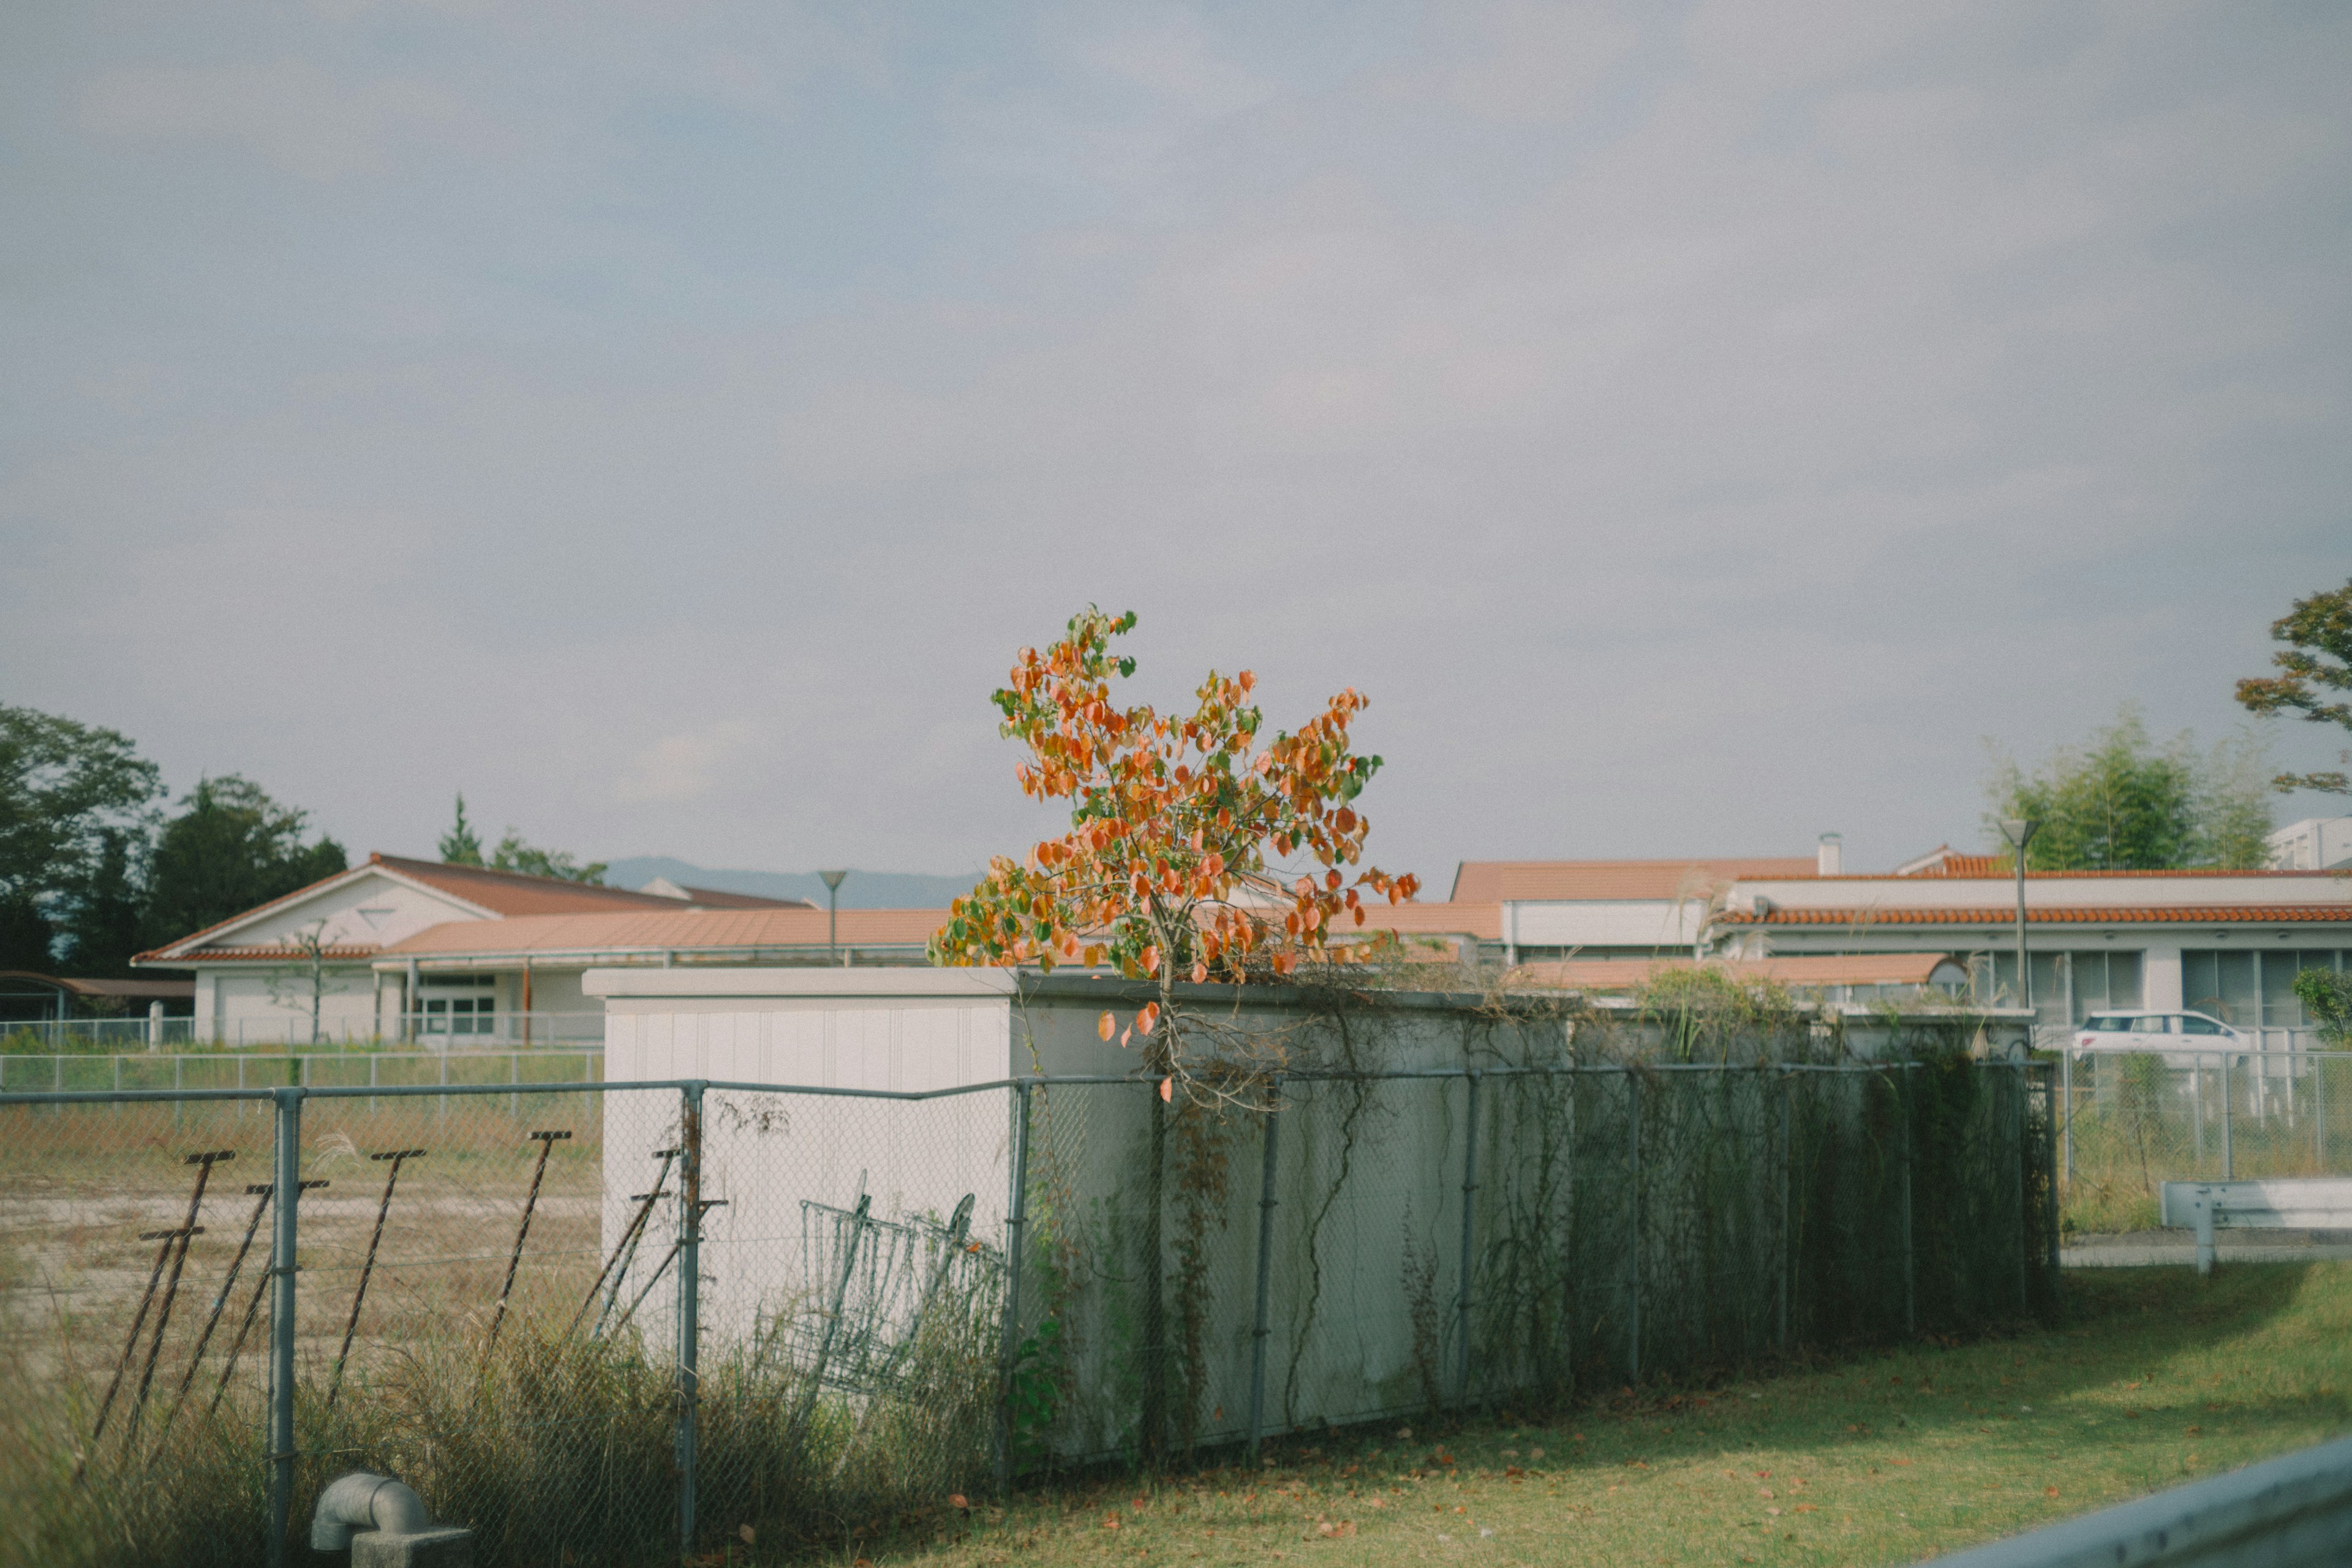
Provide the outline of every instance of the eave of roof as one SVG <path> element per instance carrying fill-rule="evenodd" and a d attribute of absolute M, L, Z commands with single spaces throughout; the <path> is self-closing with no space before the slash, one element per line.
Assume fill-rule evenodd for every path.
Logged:
<path fill-rule="evenodd" d="M 1818 858 L 1696 857 L 1661 859 L 1460 862 L 1448 901 L 1464 903 L 1650 900 L 1703 897 L 1731 882 L 1751 879 L 1810 879 L 1818 871 Z"/>
<path fill-rule="evenodd" d="M 2024 917 L 2027 924 L 2218 924 L 2352 923 L 2352 904 L 2320 905 L 2028 908 Z M 1773 909 L 1762 914 L 1729 910 L 1717 918 L 1720 926 L 1842 926 L 1860 929 L 1886 925 L 2013 925 L 2018 917 L 2014 905 L 1918 909 Z"/>

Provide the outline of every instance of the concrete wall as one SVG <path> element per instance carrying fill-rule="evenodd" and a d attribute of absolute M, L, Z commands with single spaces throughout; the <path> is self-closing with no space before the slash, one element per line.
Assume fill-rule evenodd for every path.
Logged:
<path fill-rule="evenodd" d="M 1268 1430 L 1423 1408 L 1433 1374 L 1450 1392 L 1459 1342 L 1453 1308 L 1460 1252 L 1468 1085 L 1447 1077 L 1360 1085 L 1300 1079 L 1286 1085 L 1275 1168 Z M 814 1088 L 923 1090 L 1035 1076 L 1137 1075 L 1141 1056 L 1098 1037 L 1104 1010 L 1124 1029 L 1143 994 L 1118 981 L 988 970 L 603 969 L 585 976 L 585 993 L 606 1001 L 606 1082 L 691 1079 Z M 877 1219 L 943 1218 L 971 1194 L 974 1238 L 1001 1248 L 1007 1236 L 1015 1091 L 999 1089 L 915 1103 L 713 1088 L 707 1094 L 703 1196 L 726 1201 L 705 1223 L 704 1357 L 751 1343 L 779 1313 L 808 1322 L 827 1285 L 804 1201 L 849 1208 L 863 1190 Z M 1050 1304 L 1060 1336 L 1062 1404 L 1050 1441 L 1068 1455 L 1112 1454 L 1131 1442 L 1140 1405 L 1157 1085 L 1148 1079 L 1101 1085 L 1052 1084 L 1032 1089 L 1023 1334 L 1035 1331 Z M 1169 1118 L 1160 1252 L 1171 1343 L 1188 1337 L 1175 1304 L 1188 1248 L 1200 1264 L 1196 1440 L 1246 1434 L 1265 1119 L 1244 1109 Z M 1348 1013 L 1344 1035 L 1328 1009 L 1284 990 L 1181 987 L 1226 1053 L 1278 1047 L 1293 1068 L 1462 1068 L 1566 1061 L 1569 1032 L 1558 1016 L 1500 1017 L 1478 997 L 1387 994 Z M 606 1115 L 604 1245 L 617 1245 L 677 1133 L 677 1090 L 619 1093 Z M 1496 1079 L 1483 1089 L 1481 1200 L 1499 1224 L 1507 1195 L 1541 1159 L 1523 1098 L 1539 1079 Z M 1623 1074 L 1581 1077 L 1577 1100 L 1612 1159 L 1622 1136 L 1601 1128 L 1622 1110 Z M 1204 1226 L 1186 1235 L 1185 1142 L 1217 1150 Z M 1881 1015 L 1856 1008 L 1844 1022 L 1850 1049 L 1884 1049 L 1889 1030 Z M 658 1342 L 675 1333 L 667 1284 L 649 1295 L 638 1321 Z M 1977 1020 L 1956 1016 L 1915 1022 L 1962 1042 Z M 1609 1247 L 1613 1218 L 1585 1216 L 1586 1247 Z M 648 1266 L 676 1233 L 675 1206 L 664 1205 Z M 1986 1039 L 1997 1050 L 2022 1027 L 2011 1019 Z M 1477 1371 L 1507 1388 L 1511 1368 Z"/>

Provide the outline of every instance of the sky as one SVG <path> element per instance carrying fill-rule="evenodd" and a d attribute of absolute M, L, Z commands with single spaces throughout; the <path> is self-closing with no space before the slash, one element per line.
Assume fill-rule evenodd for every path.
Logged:
<path fill-rule="evenodd" d="M 962 871 L 1051 827 L 1019 794 L 989 692 L 1083 605 L 1138 611 L 1136 695 L 1180 705 L 1208 668 L 1255 670 L 1270 726 L 1296 725 L 1344 686 L 1370 694 L 1371 859 L 1445 888 L 1456 859 L 1803 853 L 1832 829 L 1861 869 L 1981 837 L 1988 740 L 2032 760 L 2138 705 L 2152 729 L 2220 740 L 2248 720 L 2229 697 L 2293 599 L 2352 578 L 2352 9 L 2331 4 L 1327 4 L 938 5 L 350 0 L 85 4 L 0 11 L 0 699 L 123 731 L 182 792 L 205 773 L 244 773 L 359 852 L 428 853 L 461 789 L 477 822 L 593 858 L 667 853 L 709 866 Z M 2261 728 L 2280 767 L 2329 767 L 2344 737 L 2279 721 Z"/>

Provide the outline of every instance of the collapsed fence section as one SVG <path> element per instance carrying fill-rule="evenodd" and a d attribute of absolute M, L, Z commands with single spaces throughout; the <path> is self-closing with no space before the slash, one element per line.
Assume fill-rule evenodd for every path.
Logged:
<path fill-rule="evenodd" d="M 1134 1079 L 1034 1079 L 899 1094 L 702 1081 L 348 1088 L 0 1097 L 0 1355 L 25 1373 L 0 1415 L 0 1536 L 25 1560 L 119 1563 L 280 1561 L 327 1480 L 360 1467 L 399 1474 L 444 1518 L 473 1527 L 480 1563 L 652 1563 L 713 1548 L 870 1535 L 895 1511 L 1040 1466 L 1121 1456 L 1153 1463 L 1200 1447 L 1408 1411 L 1562 1397 L 1801 1348 L 1975 1327 L 2040 1309 L 2053 1294 L 2048 1095 L 2035 1069 L 1957 1061 L 1829 1068 L 1605 1067 L 1286 1076 L 1252 1100 L 1192 1106 Z"/>

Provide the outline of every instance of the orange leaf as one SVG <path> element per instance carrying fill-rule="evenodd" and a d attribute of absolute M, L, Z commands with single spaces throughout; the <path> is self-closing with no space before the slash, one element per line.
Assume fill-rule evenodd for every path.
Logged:
<path fill-rule="evenodd" d="M 1192 971 L 1192 979 L 1195 984 L 1205 983 L 1208 977 L 1208 969 L 1205 962 L 1196 961 Z"/>
<path fill-rule="evenodd" d="M 1145 1036 L 1150 1035 L 1156 1027 L 1160 1013 L 1159 1005 L 1155 1002 L 1147 1005 L 1138 1015 L 1136 1026 Z"/>
<path fill-rule="evenodd" d="M 1164 1103 L 1172 1101 L 1172 1078 L 1163 1078 L 1159 1083 L 1159 1095 Z"/>
<path fill-rule="evenodd" d="M 1097 1026 L 1098 1037 L 1107 1042 L 1112 1037 L 1116 1026 L 1112 1012 L 1105 1011 L 1100 1015 Z"/>

